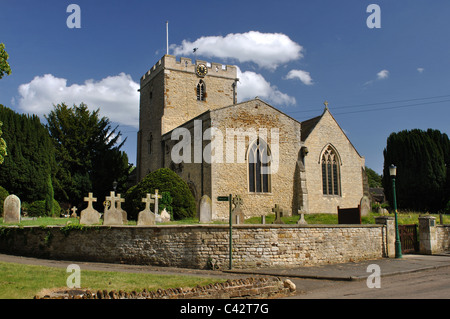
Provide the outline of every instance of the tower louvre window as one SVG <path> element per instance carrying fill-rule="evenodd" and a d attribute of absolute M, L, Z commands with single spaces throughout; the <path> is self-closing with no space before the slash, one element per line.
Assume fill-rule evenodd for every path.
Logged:
<path fill-rule="evenodd" d="M 197 100 L 200 101 L 205 101 L 206 95 L 206 87 L 204 82 L 202 81 L 204 80 L 200 80 L 197 86 L 197 91 L 196 89 L 197 95 Z"/>

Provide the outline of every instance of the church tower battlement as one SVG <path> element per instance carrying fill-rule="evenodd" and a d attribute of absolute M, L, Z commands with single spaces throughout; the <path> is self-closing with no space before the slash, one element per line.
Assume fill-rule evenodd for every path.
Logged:
<path fill-rule="evenodd" d="M 140 114 L 137 151 L 137 165 L 138 181 L 142 180 L 148 173 L 162 167 L 163 150 L 161 144 L 161 136 L 206 111 L 236 104 L 237 92 L 236 93 L 237 71 L 236 66 L 226 65 L 198 60 L 193 61 L 189 58 L 181 57 L 178 61 L 174 55 L 164 55 L 156 64 L 141 77 L 140 84 Z"/>

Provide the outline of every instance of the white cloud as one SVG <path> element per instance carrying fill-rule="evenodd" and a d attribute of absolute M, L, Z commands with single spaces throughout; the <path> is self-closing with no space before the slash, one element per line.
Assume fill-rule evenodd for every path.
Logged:
<path fill-rule="evenodd" d="M 425 69 L 421 67 L 420 67 L 418 69 L 417 67 L 417 71 L 420 73 L 423 73 Z"/>
<path fill-rule="evenodd" d="M 267 100 L 267 102 L 272 103 L 276 105 L 292 105 L 296 103 L 295 98 L 288 95 L 278 90 L 276 86 L 271 85 L 270 83 L 266 81 L 262 75 L 251 71 L 242 72 L 238 66 L 237 71 L 237 75 L 239 79 L 238 85 L 238 89 L 237 94 L 239 102 L 254 98 L 257 96 L 264 100 Z"/>
<path fill-rule="evenodd" d="M 389 71 L 384 69 L 377 73 L 377 79 L 379 79 L 380 80 L 385 79 L 389 77 Z"/>
<path fill-rule="evenodd" d="M 313 83 L 312 79 L 309 72 L 301 70 L 294 70 L 296 69 L 289 71 L 288 75 L 287 73 L 286 79 L 299 79 L 303 84 L 308 85 L 312 85 Z"/>
<path fill-rule="evenodd" d="M 20 109 L 26 113 L 36 114 L 41 117 L 50 113 L 53 109 L 53 105 L 64 103 L 71 107 L 74 104 L 78 105 L 82 102 L 86 104 L 92 112 L 93 111 L 100 108 L 100 115 L 108 117 L 111 121 L 116 123 L 138 127 L 139 119 L 139 84 L 133 81 L 130 75 L 123 73 L 118 74 L 120 75 L 107 77 L 99 81 L 89 80 L 85 81 L 84 84 L 74 84 L 67 87 L 67 80 L 63 78 L 58 78 L 49 73 L 41 77 L 37 75 L 31 82 L 20 85 L 18 89 L 20 96 L 18 100 L 18 105 Z"/>
<path fill-rule="evenodd" d="M 284 34 L 278 33 L 263 33 L 256 31 L 251 31 L 244 33 L 229 34 L 225 36 L 209 36 L 201 37 L 193 42 L 183 40 L 181 45 L 171 45 L 173 55 L 191 55 L 194 48 L 198 48 L 198 54 L 207 57 L 216 57 L 226 59 L 235 59 L 241 62 L 251 62 L 255 63 L 260 67 L 274 70 L 280 65 L 303 57 L 302 52 L 303 48 Z"/>

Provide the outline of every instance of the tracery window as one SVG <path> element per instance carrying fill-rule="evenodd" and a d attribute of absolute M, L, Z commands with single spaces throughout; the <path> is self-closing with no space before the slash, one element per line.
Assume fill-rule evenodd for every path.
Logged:
<path fill-rule="evenodd" d="M 330 144 L 323 153 L 321 158 L 322 172 L 323 194 L 326 195 L 336 195 L 340 196 L 341 194 L 340 170 L 339 166 L 340 164 L 339 157 L 337 152 Z"/>
<path fill-rule="evenodd" d="M 249 192 L 260 193 L 269 193 L 271 190 L 271 183 L 270 160 L 270 150 L 266 142 L 259 138 L 249 146 L 247 157 L 248 165 Z"/>

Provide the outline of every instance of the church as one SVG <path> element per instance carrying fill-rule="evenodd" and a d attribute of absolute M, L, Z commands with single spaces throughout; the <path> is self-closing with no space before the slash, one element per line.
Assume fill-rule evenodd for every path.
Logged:
<path fill-rule="evenodd" d="M 201 198 L 207 195 L 211 201 L 212 220 L 227 220 L 229 212 L 228 203 L 216 200 L 218 196 L 239 195 L 242 200 L 241 208 L 245 218 L 270 214 L 276 204 L 283 209 L 283 215 L 294 215 L 300 213 L 337 213 L 337 207 L 345 208 L 358 207 L 364 192 L 365 170 L 365 159 L 357 151 L 328 109 L 327 102 L 321 115 L 302 122 L 298 121 L 258 98 L 240 103 L 237 102 L 237 68 L 234 66 L 176 57 L 171 55 L 165 55 L 140 79 L 140 97 L 139 128 L 137 142 L 137 178 L 140 182 L 148 173 L 163 167 L 170 168 L 186 181 L 196 201 L 198 211 Z"/>

